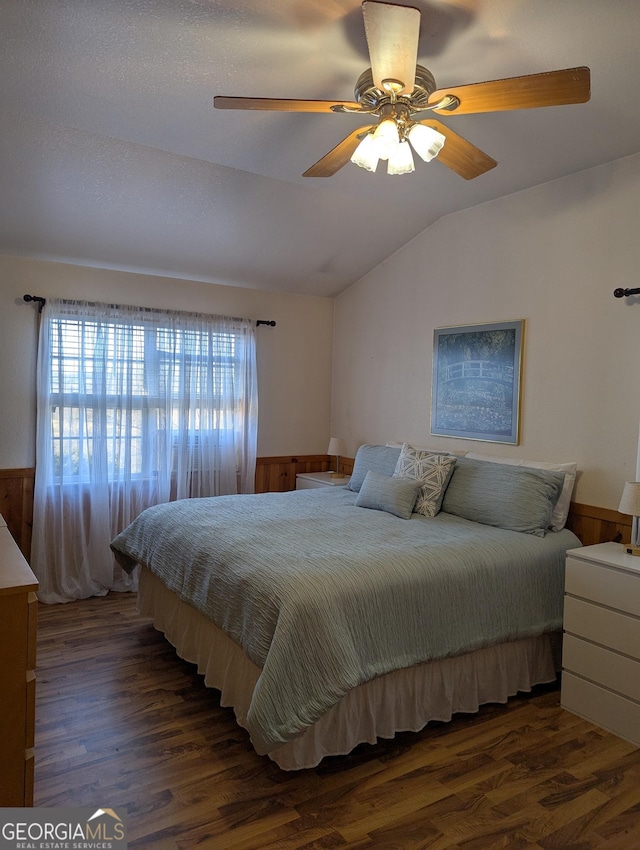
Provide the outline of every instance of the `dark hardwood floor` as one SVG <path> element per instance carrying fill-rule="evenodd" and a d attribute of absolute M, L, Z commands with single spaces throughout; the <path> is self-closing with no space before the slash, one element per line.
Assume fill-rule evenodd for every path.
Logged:
<path fill-rule="evenodd" d="M 478 715 L 457 717 L 451 722 L 361 748 L 349 756 L 329 760 L 313 770 L 287 774 L 252 750 L 246 733 L 236 725 L 232 711 L 219 706 L 217 692 L 205 688 L 194 667 L 178 659 L 164 638 L 136 613 L 133 594 L 114 594 L 58 606 L 39 606 L 35 806 L 78 806 L 127 807 L 130 847 L 158 850 L 241 850 L 371 848 L 387 850 L 640 850 L 640 750 L 560 709 L 558 688 L 544 688 L 502 706 L 486 706 Z"/>

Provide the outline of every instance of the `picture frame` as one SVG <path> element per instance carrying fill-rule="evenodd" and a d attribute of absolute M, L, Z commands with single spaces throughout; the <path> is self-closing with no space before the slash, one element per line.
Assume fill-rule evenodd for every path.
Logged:
<path fill-rule="evenodd" d="M 519 444 L 523 341 L 524 337 L 524 320 L 519 320 L 434 329 L 434 338 L 431 417 L 431 434 L 465 439 L 514 444 Z"/>

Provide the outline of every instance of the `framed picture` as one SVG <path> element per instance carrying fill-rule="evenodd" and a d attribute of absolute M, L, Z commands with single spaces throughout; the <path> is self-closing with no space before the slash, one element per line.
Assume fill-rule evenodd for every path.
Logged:
<path fill-rule="evenodd" d="M 503 443 L 519 444 L 519 420 L 524 320 L 510 322 L 494 323 L 434 329 L 434 342 L 431 423 L 431 434 Z"/>

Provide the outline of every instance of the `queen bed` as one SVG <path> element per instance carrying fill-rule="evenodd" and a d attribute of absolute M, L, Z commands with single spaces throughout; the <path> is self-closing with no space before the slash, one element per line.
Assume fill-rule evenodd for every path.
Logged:
<path fill-rule="evenodd" d="M 206 684 L 221 691 L 221 704 L 233 706 L 238 723 L 249 731 L 254 748 L 287 770 L 316 766 L 324 756 L 348 753 L 359 743 L 392 737 L 399 730 L 420 730 L 431 720 L 449 720 L 455 712 L 475 712 L 483 702 L 505 702 L 509 696 L 556 677 L 562 610 L 565 551 L 581 544 L 567 529 L 553 530 L 554 513 L 571 483 L 566 472 L 507 465 L 404 447 L 364 446 L 358 452 L 349 486 L 276 493 L 183 500 L 147 509 L 111 543 L 114 554 L 125 570 L 141 567 L 138 608 L 163 632 L 182 658 L 197 664 Z"/>

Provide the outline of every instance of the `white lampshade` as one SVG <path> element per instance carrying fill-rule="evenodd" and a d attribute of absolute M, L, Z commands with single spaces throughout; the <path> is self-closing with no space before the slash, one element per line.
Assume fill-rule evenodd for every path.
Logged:
<path fill-rule="evenodd" d="M 340 456 L 346 454 L 346 445 L 344 439 L 339 437 L 331 437 L 330 440 L 329 446 L 327 450 L 327 455 Z"/>
<path fill-rule="evenodd" d="M 445 136 L 434 129 L 426 125 L 416 123 L 410 127 L 407 136 L 417 154 L 426 162 L 428 162 L 438 155 L 446 140 Z"/>
<path fill-rule="evenodd" d="M 372 133 L 367 133 L 358 146 L 351 157 L 351 162 L 370 171 L 375 172 L 379 159 L 379 155 Z"/>
<path fill-rule="evenodd" d="M 391 175 L 403 174 L 413 172 L 415 169 L 411 148 L 408 142 L 402 141 L 397 145 L 390 155 L 388 161 L 387 173 Z"/>
<path fill-rule="evenodd" d="M 636 517 L 640 516 L 640 482 L 634 482 L 625 483 L 618 511 L 622 513 L 628 514 Z"/>

